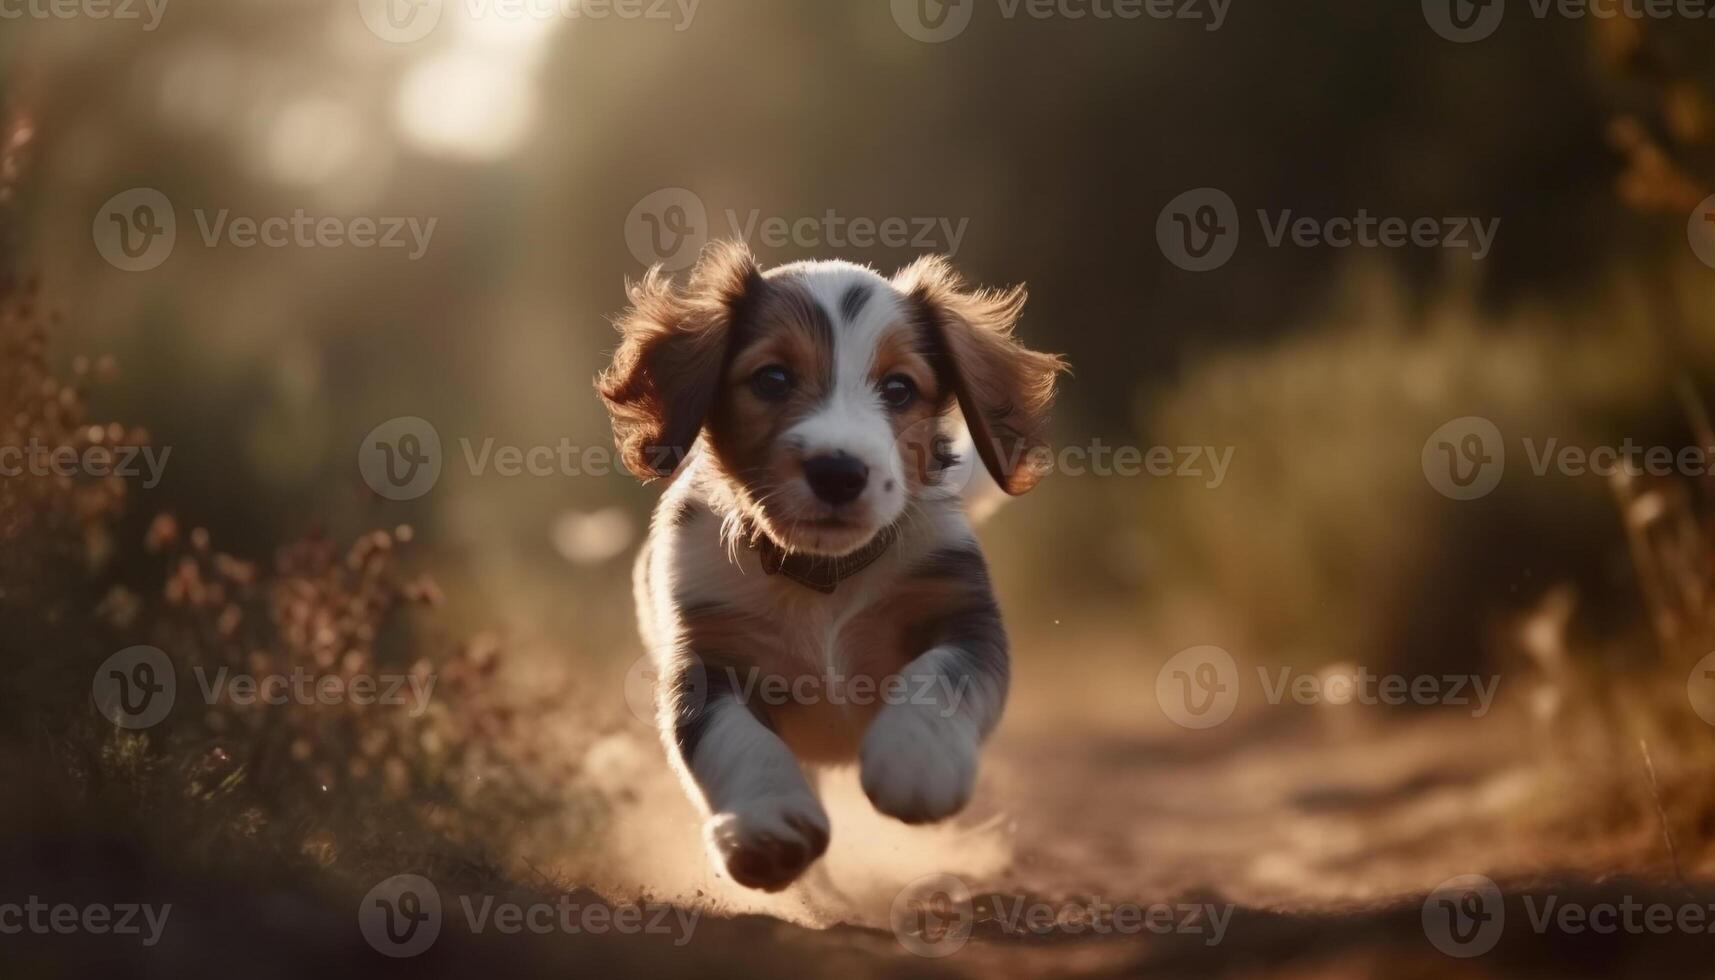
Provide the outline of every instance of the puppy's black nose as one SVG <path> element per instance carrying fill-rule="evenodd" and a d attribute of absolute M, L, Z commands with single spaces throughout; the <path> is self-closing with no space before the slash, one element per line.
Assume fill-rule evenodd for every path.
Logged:
<path fill-rule="evenodd" d="M 856 458 L 844 453 L 812 457 L 804 461 L 803 465 L 807 482 L 817 497 L 830 504 L 841 505 L 856 499 L 863 491 L 867 483 L 868 467 Z"/>

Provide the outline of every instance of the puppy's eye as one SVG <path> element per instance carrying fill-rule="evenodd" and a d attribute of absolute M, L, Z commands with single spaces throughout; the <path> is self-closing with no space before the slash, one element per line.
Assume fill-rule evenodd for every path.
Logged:
<path fill-rule="evenodd" d="M 790 394 L 793 386 L 793 379 L 789 371 L 781 365 L 768 365 L 759 369 L 752 377 L 750 382 L 752 390 L 761 400 L 773 402 L 782 400 Z"/>
<path fill-rule="evenodd" d="M 891 409 L 898 410 L 906 408 L 916 400 L 918 393 L 915 383 L 908 377 L 898 374 L 893 374 L 883 379 L 879 388 L 882 400 Z"/>

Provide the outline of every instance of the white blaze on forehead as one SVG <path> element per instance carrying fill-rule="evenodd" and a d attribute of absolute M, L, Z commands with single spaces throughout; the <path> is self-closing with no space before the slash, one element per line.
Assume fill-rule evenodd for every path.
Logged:
<path fill-rule="evenodd" d="M 776 274 L 790 276 L 826 313 L 832 325 L 836 354 L 836 379 L 843 380 L 848 376 L 867 375 L 880 340 L 889 326 L 901 319 L 904 313 L 903 304 L 890 282 L 873 270 L 844 261 L 827 260 L 794 263 L 776 270 Z M 860 303 L 847 303 L 854 290 L 860 290 L 865 299 Z"/>
<path fill-rule="evenodd" d="M 897 463 L 892 426 L 871 377 L 880 341 L 891 326 L 903 319 L 903 305 L 889 282 L 872 270 L 842 261 L 796 263 L 780 271 L 792 274 L 827 315 L 832 325 L 833 359 L 831 385 L 826 399 L 811 415 L 792 429 L 808 453 L 820 451 L 845 451 L 863 460 L 874 470 L 892 475 Z M 866 294 L 862 304 L 848 300 L 855 288 Z"/>

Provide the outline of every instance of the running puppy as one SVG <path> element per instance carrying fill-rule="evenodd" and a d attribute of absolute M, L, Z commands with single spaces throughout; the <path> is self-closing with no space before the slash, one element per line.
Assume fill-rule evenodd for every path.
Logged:
<path fill-rule="evenodd" d="M 971 291 L 943 258 L 923 258 L 891 278 L 839 260 L 795 263 L 763 272 L 743 244 L 718 243 L 707 249 L 682 289 L 654 268 L 630 289 L 630 307 L 618 322 L 623 342 L 598 382 L 625 465 L 643 480 L 672 476 L 636 565 L 635 587 L 641 631 L 658 670 L 657 715 L 668 754 L 704 813 L 711 855 L 739 884 L 772 891 L 786 887 L 826 850 L 830 823 L 802 766 L 858 762 L 863 790 L 879 811 L 910 823 L 937 821 L 960 811 L 971 795 L 980 744 L 998 722 L 1008 687 L 1008 642 L 964 502 L 980 484 L 1021 495 L 1042 475 L 1046 417 L 1062 360 L 1027 349 L 1012 337 L 1025 292 Z M 973 447 L 995 484 L 986 481 L 955 441 Z M 969 437 L 951 415 L 956 403 Z"/>

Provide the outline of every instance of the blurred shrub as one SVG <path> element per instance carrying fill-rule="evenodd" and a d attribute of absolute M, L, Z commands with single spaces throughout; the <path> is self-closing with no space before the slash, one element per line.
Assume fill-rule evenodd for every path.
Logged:
<path fill-rule="evenodd" d="M 25 803 L 21 816 L 48 827 L 69 817 L 155 838 L 174 853 L 226 863 L 248 859 L 327 865 L 340 860 L 395 869 L 453 853 L 484 862 L 501 859 L 509 828 L 545 814 L 592 817 L 561 792 L 572 780 L 532 721 L 553 691 L 517 696 L 501 680 L 505 649 L 492 637 L 463 642 L 436 640 L 410 610 L 437 604 L 434 583 L 401 572 L 399 551 L 413 537 L 409 527 L 366 535 L 348 549 L 315 535 L 281 547 L 270 564 L 247 561 L 216 551 L 206 532 L 157 515 L 144 536 L 125 516 L 127 485 L 121 477 L 43 476 L 26 471 L 0 480 L 0 683 L 12 704 L 0 724 L 0 774 Z M 74 362 L 71 381 L 56 379 L 47 357 L 47 327 L 28 292 L 6 286 L 0 300 L 0 446 L 142 445 L 147 432 L 90 421 L 87 400 L 92 381 L 113 367 Z M 157 646 L 174 659 L 179 693 L 168 720 L 139 733 L 119 730 L 98 713 L 90 693 L 95 667 L 116 650 L 139 643 Z M 364 704 L 351 697 L 264 702 L 210 687 L 222 672 L 255 676 L 338 678 L 344 688 L 357 677 L 404 676 L 433 693 L 425 705 Z M 166 566 L 131 582 L 122 556 L 139 550 L 164 557 Z"/>
<path fill-rule="evenodd" d="M 1674 391 L 1680 379 L 1708 378 L 1715 363 L 1715 326 L 1703 312 L 1678 343 L 1640 299 L 1570 318 L 1523 312 L 1494 318 L 1457 299 L 1415 312 L 1382 281 L 1360 281 L 1347 308 L 1326 326 L 1265 349 L 1209 356 L 1174 387 L 1140 408 L 1145 442 L 1195 442 L 1235 448 L 1230 477 L 1218 490 L 1185 480 L 1146 480 L 1130 498 L 1134 520 L 1150 526 L 1155 551 L 1172 557 L 1145 585 L 1147 601 L 1170 618 L 1201 608 L 1203 636 L 1234 636 L 1269 656 L 1319 663 L 1337 659 L 1414 670 L 1471 669 L 1494 647 L 1494 630 L 1557 586 L 1570 584 L 1579 592 L 1581 625 L 1600 632 L 1637 626 L 1637 590 L 1610 487 L 1598 476 L 1537 475 L 1530 454 L 1549 445 L 1617 445 L 1624 439 L 1678 447 L 1691 437 Z M 1496 491 L 1477 501 L 1453 501 L 1438 495 L 1425 476 L 1420 457 L 1429 434 L 1450 419 L 1475 415 L 1493 420 L 1506 442 L 1505 475 Z"/>

